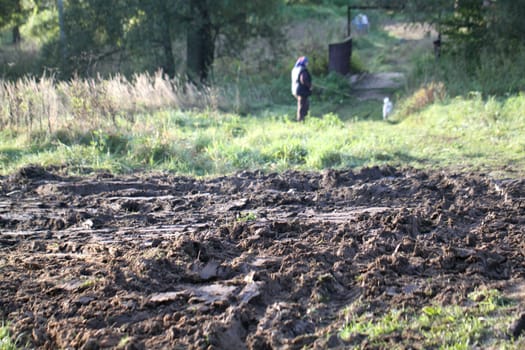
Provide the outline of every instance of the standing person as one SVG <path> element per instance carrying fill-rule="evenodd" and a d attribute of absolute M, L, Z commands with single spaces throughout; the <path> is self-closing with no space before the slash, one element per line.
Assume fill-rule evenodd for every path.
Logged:
<path fill-rule="evenodd" d="M 362 14 L 358 14 L 354 19 L 354 23 L 356 27 L 357 33 L 360 34 L 361 34 L 362 30 Z"/>
<path fill-rule="evenodd" d="M 367 34 L 369 30 L 369 22 L 368 18 L 366 14 L 362 14 L 361 20 L 362 26 L 362 32 L 365 34 Z"/>
<path fill-rule="evenodd" d="M 434 50 L 434 54 L 436 59 L 440 57 L 441 53 L 441 33 L 439 33 L 437 39 L 433 41 Z"/>
<path fill-rule="evenodd" d="M 291 86 L 292 94 L 296 97 L 297 101 L 297 122 L 303 122 L 309 110 L 309 102 L 308 98 L 312 92 L 312 79 L 310 74 L 307 68 L 308 62 L 308 58 L 305 56 L 300 56 L 296 62 L 294 67 L 291 72 Z"/>

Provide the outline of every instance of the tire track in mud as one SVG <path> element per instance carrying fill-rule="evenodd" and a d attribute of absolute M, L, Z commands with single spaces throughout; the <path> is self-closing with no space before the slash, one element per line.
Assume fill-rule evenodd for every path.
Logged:
<path fill-rule="evenodd" d="M 463 304 L 469 292 L 481 287 L 502 289 L 523 281 L 524 186 L 523 179 L 496 181 L 479 174 L 458 174 L 386 167 L 364 169 L 359 172 L 327 170 L 319 174 L 293 171 L 282 173 L 242 172 L 231 176 L 205 180 L 161 174 L 149 174 L 119 177 L 103 174 L 83 178 L 65 177 L 34 166 L 0 180 L 0 307 L 3 319 L 10 320 L 14 334 L 36 348 L 113 348 L 120 344 L 127 349 L 196 348 L 234 349 L 318 348 L 366 345 L 366 339 L 354 339 L 351 345 L 332 335 L 345 324 L 344 308 L 352 308 L 356 313 L 383 312 L 391 308 L 416 307 L 432 303 Z"/>

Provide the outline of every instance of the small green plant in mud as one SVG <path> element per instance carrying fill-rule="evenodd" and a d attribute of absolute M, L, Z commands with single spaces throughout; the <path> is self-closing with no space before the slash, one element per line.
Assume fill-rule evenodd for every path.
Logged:
<path fill-rule="evenodd" d="M 240 213 L 237 217 L 237 221 L 239 222 L 243 222 L 254 221 L 257 219 L 257 215 L 255 213 L 251 212 L 246 212 L 248 213 Z"/>
<path fill-rule="evenodd" d="M 508 333 L 508 327 L 512 322 L 511 312 L 514 308 L 513 302 L 503 297 L 498 290 L 479 290 L 470 294 L 464 306 L 452 305 L 446 306 L 434 304 L 425 306 L 418 310 L 410 309 L 403 310 L 391 309 L 382 314 L 375 314 L 370 312 L 357 315 L 352 312 L 356 308 L 350 307 L 345 310 L 346 323 L 339 333 L 339 337 L 344 341 L 356 345 L 365 338 L 370 345 L 387 346 L 393 340 L 402 347 L 410 345 L 415 340 L 425 348 L 454 349 L 489 348 L 519 349 L 525 345 L 525 341 L 521 338 L 517 340 L 510 339 Z"/>
<path fill-rule="evenodd" d="M 131 337 L 127 335 L 124 335 L 120 340 L 117 346 L 118 349 L 125 348 L 127 344 L 131 341 Z"/>
<path fill-rule="evenodd" d="M 144 259 L 158 260 L 165 259 L 167 256 L 167 252 L 162 250 L 157 247 L 153 247 L 152 249 L 149 249 L 145 251 L 142 257 Z"/>
<path fill-rule="evenodd" d="M 18 348 L 15 343 L 11 339 L 8 323 L 2 322 L 2 324 L 0 327 L 0 350 L 14 350 L 18 349 Z"/>
<path fill-rule="evenodd" d="M 402 312 L 398 310 L 392 310 L 377 321 L 370 319 L 366 319 L 371 315 L 366 315 L 349 321 L 339 334 L 340 338 L 345 341 L 352 341 L 353 338 L 359 338 L 363 336 L 367 336 L 373 341 L 378 341 L 381 336 L 390 334 L 403 329 L 406 325 Z"/>
<path fill-rule="evenodd" d="M 80 290 L 84 290 L 94 286 L 96 284 L 96 280 L 94 279 L 88 279 L 84 281 L 83 281 L 79 288 Z"/>

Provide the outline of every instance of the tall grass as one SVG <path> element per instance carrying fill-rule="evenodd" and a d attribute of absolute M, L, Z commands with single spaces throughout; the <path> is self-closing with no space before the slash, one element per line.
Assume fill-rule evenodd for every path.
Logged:
<path fill-rule="evenodd" d="M 449 93 L 453 96 L 463 96 L 473 91 L 482 93 L 484 97 L 493 96 L 503 96 L 520 92 L 525 90 L 525 77 L 521 63 L 525 58 L 525 46 L 518 46 L 511 52 L 498 50 L 498 44 L 493 45 L 484 49 L 476 60 L 468 60 L 462 52 L 447 53 L 445 45 L 444 50 L 444 55 L 438 60 L 428 54 L 415 58 L 411 74 L 411 81 L 418 82 L 440 81 L 445 84 Z"/>
<path fill-rule="evenodd" d="M 0 81 L 0 98 L 3 102 L 0 106 L 0 126 L 16 130 L 25 130 L 31 133 L 35 131 L 46 131 L 50 133 L 64 127 L 78 126 L 82 129 L 99 127 L 114 119 L 118 115 L 131 115 L 141 112 L 146 112 L 166 108 L 191 108 L 197 106 L 211 105 L 212 91 L 204 89 L 198 89 L 192 84 L 182 84 L 166 79 L 159 73 L 152 76 L 145 74 L 135 76 L 131 81 L 119 75 L 109 80 L 97 79 L 74 79 L 68 82 L 57 82 L 51 77 L 44 76 L 40 78 L 28 77 L 13 82 L 5 81 Z"/>
<path fill-rule="evenodd" d="M 135 115 L 171 109 L 184 110 L 198 109 L 203 110 L 209 109 L 214 110 L 223 109 L 239 111 L 241 106 L 258 104 L 263 106 L 272 102 L 272 95 L 254 87 L 248 79 L 213 87 L 195 85 L 180 79 L 168 79 L 159 72 L 153 75 L 137 74 L 131 80 L 119 75 L 109 79 L 96 78 L 88 79 L 75 78 L 69 81 L 55 81 L 54 77 L 44 76 L 40 78 L 26 77 L 13 82 L 0 80 L 0 128 L 20 132 L 26 132 L 29 136 L 37 132 L 51 134 L 61 129 L 76 130 L 95 130 L 114 126 L 118 118 L 132 119 Z"/>

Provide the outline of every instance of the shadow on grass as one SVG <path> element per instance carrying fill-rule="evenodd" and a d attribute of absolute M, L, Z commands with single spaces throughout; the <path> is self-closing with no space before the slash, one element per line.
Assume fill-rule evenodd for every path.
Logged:
<path fill-rule="evenodd" d="M 404 162 L 418 162 L 422 161 L 422 159 L 415 157 L 414 157 L 409 154 L 405 152 L 401 152 L 397 151 L 398 152 L 395 152 L 390 155 L 388 155 L 386 160 L 396 160 Z"/>
<path fill-rule="evenodd" d="M 386 123 L 387 123 L 391 125 L 396 125 L 400 123 L 400 121 L 398 120 L 388 120 L 387 118 Z"/>
<path fill-rule="evenodd" d="M 374 153 L 367 157 L 357 157 L 347 156 L 342 159 L 340 163 L 336 164 L 329 164 L 329 166 L 334 168 L 341 167 L 359 168 L 383 164 L 399 165 L 400 164 L 428 164 L 428 159 L 423 159 L 411 156 L 410 154 L 403 152 L 395 152 L 391 153 L 383 152 Z"/>
<path fill-rule="evenodd" d="M 28 153 L 28 151 L 20 148 L 7 147 L 9 148 L 0 148 L 0 168 L 8 168 L 13 165 L 19 162 L 19 161 L 22 157 Z"/>

